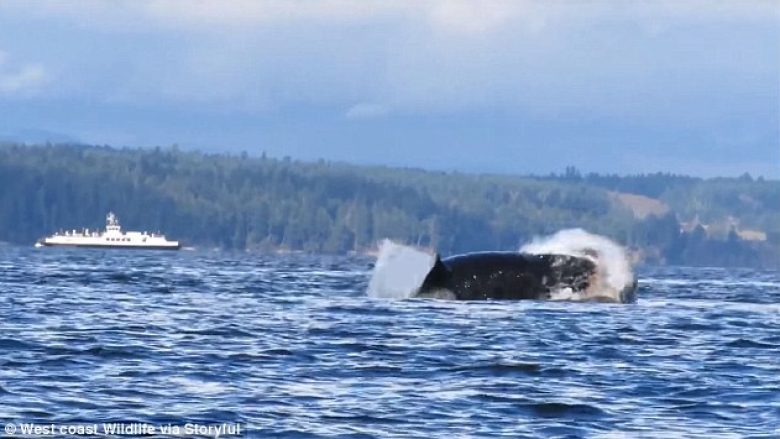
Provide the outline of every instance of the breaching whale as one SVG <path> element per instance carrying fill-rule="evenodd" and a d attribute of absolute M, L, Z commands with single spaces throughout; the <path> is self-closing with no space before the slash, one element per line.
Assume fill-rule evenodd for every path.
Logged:
<path fill-rule="evenodd" d="M 460 255 L 442 259 L 437 255 L 434 265 L 413 297 L 430 297 L 463 300 L 547 300 L 559 298 L 576 298 L 597 301 L 615 301 L 625 303 L 634 301 L 635 283 L 631 284 L 619 291 L 617 297 L 612 294 L 600 294 L 597 265 L 589 259 L 567 255 L 551 254 L 530 254 L 510 252 L 480 252 Z"/>
<path fill-rule="evenodd" d="M 622 249 L 604 238 L 576 230 L 563 237 L 586 237 L 586 240 L 573 240 L 580 245 L 567 247 L 553 246 L 529 247 L 520 252 L 478 252 L 442 258 L 438 255 L 388 241 L 383 243 L 368 289 L 371 296 L 406 298 L 435 298 L 455 300 L 579 300 L 627 303 L 636 301 L 636 281 Z"/>

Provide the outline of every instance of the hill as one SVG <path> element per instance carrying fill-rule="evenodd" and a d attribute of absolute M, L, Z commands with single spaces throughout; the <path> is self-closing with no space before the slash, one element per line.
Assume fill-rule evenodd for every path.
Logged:
<path fill-rule="evenodd" d="M 335 253 L 368 251 L 383 237 L 438 249 L 445 254 L 484 249 L 516 249 L 534 236 L 552 233 L 563 228 L 580 227 L 610 237 L 630 247 L 645 262 L 702 265 L 780 266 L 780 181 L 749 178 L 708 180 L 664 174 L 622 176 L 583 175 L 571 168 L 561 175 L 518 177 L 361 166 L 324 162 L 300 162 L 288 159 L 181 152 L 175 148 L 136 149 L 75 145 L 49 145 L 29 146 L 7 143 L 0 146 L 0 241 L 29 245 L 41 236 L 62 228 L 101 227 L 106 211 L 115 210 L 127 228 L 160 230 L 190 245 L 228 249 L 270 251 L 285 250 Z"/>

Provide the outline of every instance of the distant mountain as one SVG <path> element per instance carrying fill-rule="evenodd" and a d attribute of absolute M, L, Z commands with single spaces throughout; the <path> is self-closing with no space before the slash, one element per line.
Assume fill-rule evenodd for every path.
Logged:
<path fill-rule="evenodd" d="M 0 132 L 0 141 L 6 142 L 32 144 L 61 143 L 81 143 L 77 137 L 68 134 L 42 129 L 23 129 L 7 132 Z"/>

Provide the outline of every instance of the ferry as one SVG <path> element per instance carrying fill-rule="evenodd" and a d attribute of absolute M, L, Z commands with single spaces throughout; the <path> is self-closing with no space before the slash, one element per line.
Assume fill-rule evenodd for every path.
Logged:
<path fill-rule="evenodd" d="M 109 212 L 106 218 L 106 227 L 104 231 L 92 231 L 88 229 L 59 232 L 47 237 L 42 238 L 36 242 L 35 247 L 65 246 L 113 249 L 140 249 L 163 250 L 180 250 L 180 241 L 169 241 L 164 235 L 152 233 L 131 231 L 123 232 L 119 223 L 119 219 L 113 212 Z"/>

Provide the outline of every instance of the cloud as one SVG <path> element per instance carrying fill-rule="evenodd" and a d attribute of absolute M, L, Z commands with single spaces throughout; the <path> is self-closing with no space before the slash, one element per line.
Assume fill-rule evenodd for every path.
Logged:
<path fill-rule="evenodd" d="M 767 57 L 777 45 L 780 4 L 773 0 L 717 1 L 708 0 L 633 2 L 614 1 L 450 0 L 120 0 L 109 2 L 94 0 L 39 2 L 8 0 L 0 2 L 0 15 L 16 21 L 33 20 L 30 25 L 56 43 L 32 48 L 55 59 L 45 63 L 58 73 L 58 92 L 84 93 L 100 100 L 138 104 L 208 104 L 261 112 L 294 105 L 330 106 L 350 118 L 378 117 L 391 107 L 394 114 L 422 112 L 435 113 L 511 106 L 553 117 L 567 111 L 618 117 L 637 117 L 637 113 L 663 105 L 684 107 L 683 99 L 706 100 L 712 89 L 733 89 L 731 78 L 747 76 L 746 72 L 764 70 L 763 76 L 777 74 L 778 62 Z M 38 64 L 6 70 L 5 90 L 19 89 L 44 80 L 47 72 Z M 0 23 L 0 38 L 11 40 L 34 39 L 25 35 L 4 34 Z M 385 110 L 370 107 L 379 103 Z"/>
<path fill-rule="evenodd" d="M 202 0 L 190 1 L 168 0 L 150 0 L 141 5 L 144 14 L 164 24 L 179 26 L 231 26 L 254 26 L 273 23 L 301 21 L 314 21 L 324 23 L 340 23 L 357 22 L 405 9 L 403 5 L 369 0 L 322 0 L 318 1 L 286 0 L 234 0 L 227 2 Z"/>
<path fill-rule="evenodd" d="M 187 28 L 197 31 L 229 28 L 236 29 L 285 23 L 304 22 L 335 25 L 358 25 L 390 19 L 408 22 L 420 21 L 429 27 L 447 31 L 477 34 L 505 27 L 515 28 L 519 26 L 537 28 L 563 20 L 587 22 L 599 17 L 628 18 L 644 24 L 670 19 L 705 20 L 714 18 L 728 20 L 780 18 L 780 5 L 774 0 L 746 0 L 737 2 L 728 0 L 665 0 L 626 2 L 615 0 L 598 0 L 583 2 L 564 0 L 542 2 L 534 0 L 399 0 L 395 1 L 367 0 L 120 0 L 109 2 L 94 0 L 31 2 L 24 0 L 3 0 L 0 7 L 8 11 L 60 19 L 68 19 L 86 27 L 97 27 L 109 31 L 122 32 L 132 29 L 163 27 Z"/>
<path fill-rule="evenodd" d="M 353 120 L 366 119 L 372 119 L 386 116 L 389 112 L 389 108 L 381 104 L 371 103 L 360 103 L 349 108 L 345 114 L 345 118 Z"/>
<path fill-rule="evenodd" d="M 304 22 L 329 25 L 343 25 L 366 24 L 379 21 L 396 20 L 408 22 L 421 20 L 428 26 L 445 32 L 473 34 L 490 31 L 508 23 L 513 18 L 522 17 L 524 12 L 546 12 L 537 7 L 535 11 L 530 0 L 413 0 L 399 1 L 359 0 L 319 0 L 314 2 L 307 0 L 234 0 L 229 2 L 211 1 L 150 0 L 142 6 L 144 14 L 165 25 L 181 27 L 197 27 L 201 29 L 205 26 L 223 27 L 272 25 L 281 23 Z"/>
<path fill-rule="evenodd" d="M 48 80 L 46 72 L 42 65 L 38 64 L 26 64 L 19 66 L 13 66 L 8 62 L 9 56 L 4 52 L 0 50 L 0 95 L 27 95 L 38 91 Z"/>
<path fill-rule="evenodd" d="M 484 154 L 486 162 L 532 145 L 541 145 L 553 157 L 570 145 L 598 152 L 612 149 L 666 151 L 672 160 L 690 144 L 732 151 L 776 145 L 780 94 L 780 3 L 776 0 L 646 0 L 628 2 L 621 0 L 211 0 L 64 0 L 50 1 L 0 0 L 0 45 L 13 57 L 0 54 L 0 107 L 14 108 L 10 96 L 35 98 L 23 111 L 4 112 L 4 125 L 49 123 L 58 130 L 84 134 L 83 138 L 109 142 L 131 132 L 141 144 L 147 139 L 225 144 L 229 134 L 240 144 L 240 121 L 247 123 L 245 145 L 278 144 L 280 149 L 313 147 L 312 157 L 338 144 L 351 144 L 357 135 L 381 137 L 389 148 L 406 145 L 410 158 L 443 144 L 459 147 L 499 148 L 501 154 Z M 448 159 L 472 163 L 465 148 Z M 47 104 L 56 116 L 40 116 Z M 74 128 L 74 120 L 94 119 Z M 514 166 L 511 160 L 499 160 L 501 166 Z"/>

